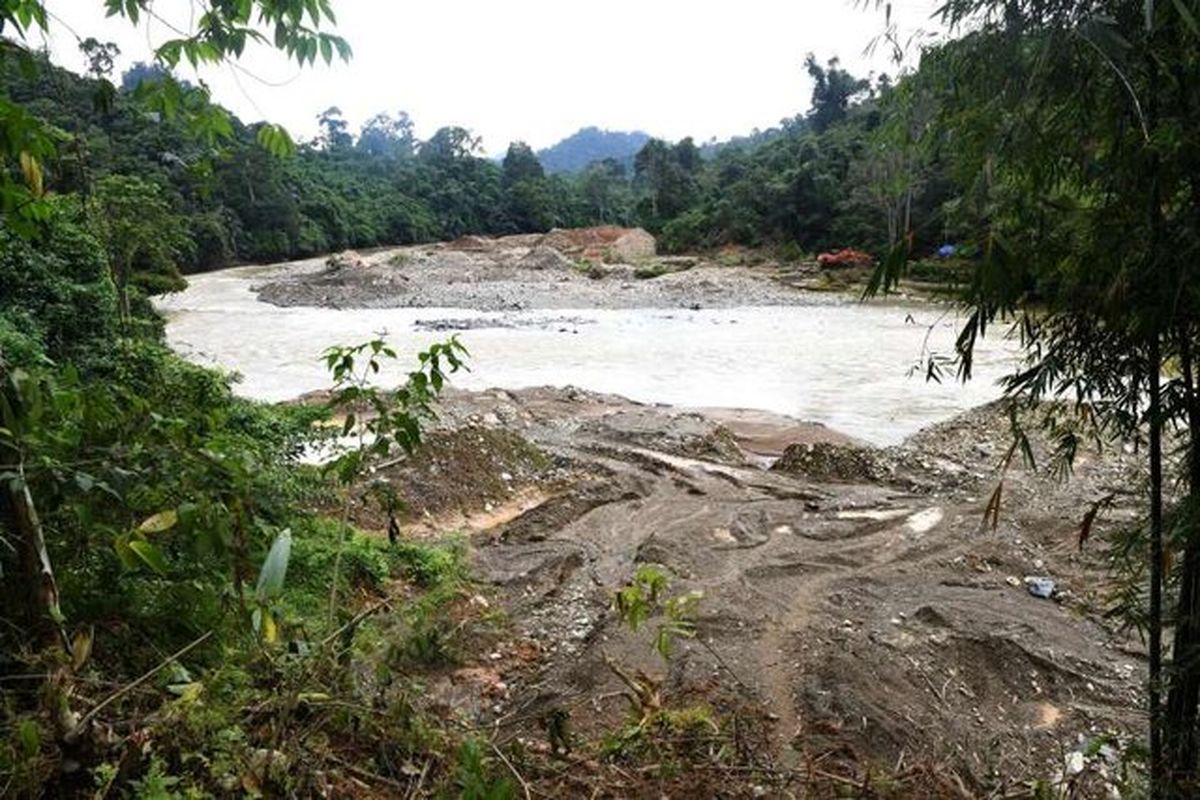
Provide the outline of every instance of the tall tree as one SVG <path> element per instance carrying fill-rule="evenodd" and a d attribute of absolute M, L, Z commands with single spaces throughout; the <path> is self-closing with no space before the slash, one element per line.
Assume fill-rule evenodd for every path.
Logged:
<path fill-rule="evenodd" d="M 377 114 L 362 125 L 356 145 L 358 150 L 369 155 L 391 159 L 402 159 L 412 157 L 416 145 L 412 120 L 406 112 L 400 111 L 394 116 L 384 113 Z"/>
<path fill-rule="evenodd" d="M 618 161 L 610 158 L 590 164 L 580 178 L 580 190 L 587 218 L 596 220 L 603 223 L 626 223 L 631 213 L 631 199 L 629 193 L 625 166 Z"/>
<path fill-rule="evenodd" d="M 353 138 L 348 129 L 348 124 L 345 120 L 339 107 L 333 106 L 318 114 L 317 119 L 321 132 L 316 140 L 315 144 L 321 149 L 327 152 L 336 152 L 349 150 L 353 144 Z"/>
<path fill-rule="evenodd" d="M 532 180 L 536 181 L 544 179 L 545 174 L 543 167 L 532 149 L 523 140 L 511 143 L 502 162 L 503 179 L 506 186 L 511 186 L 519 182 Z"/>
<path fill-rule="evenodd" d="M 104 178 L 97 184 L 96 203 L 100 224 L 99 229 L 110 259 L 113 281 L 117 289 L 120 313 L 123 321 L 128 322 L 130 317 L 130 286 L 135 268 L 140 266 L 149 272 L 163 273 L 178 279 L 179 252 L 185 239 L 180 219 L 171 212 L 158 187 L 137 177 L 113 175 Z"/>
<path fill-rule="evenodd" d="M 449 161 L 467 159 L 476 153 L 481 145 L 481 140 L 466 129 L 458 126 L 448 126 L 439 129 L 426 141 L 420 145 L 419 152 L 420 158 L 426 161 Z"/>
<path fill-rule="evenodd" d="M 833 125 L 845 119 L 851 102 L 870 88 L 870 82 L 865 79 L 856 78 L 841 67 L 839 59 L 831 58 L 823 68 L 819 63 L 814 54 L 808 53 L 805 62 L 805 69 L 814 84 L 812 92 L 809 119 L 816 132 L 823 132 Z"/>
<path fill-rule="evenodd" d="M 516 230 L 521 231 L 542 231 L 554 226 L 556 222 L 554 203 L 543 168 L 533 150 L 524 142 L 518 141 L 510 144 L 502 163 L 502 183 L 504 188 L 508 213 Z"/>
<path fill-rule="evenodd" d="M 661 139 L 652 139 L 636 154 L 634 162 L 634 184 L 642 193 L 642 212 L 647 224 L 653 229 L 659 229 L 665 221 L 682 213 L 695 199 L 695 187 L 694 172 L 699 163 L 698 151 L 689 137 L 673 147 Z"/>

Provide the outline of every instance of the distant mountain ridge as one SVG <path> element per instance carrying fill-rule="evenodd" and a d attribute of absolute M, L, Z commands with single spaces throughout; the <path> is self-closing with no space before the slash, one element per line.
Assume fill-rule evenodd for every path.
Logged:
<path fill-rule="evenodd" d="M 549 173 L 572 173 L 581 171 L 594 161 L 612 158 L 623 163 L 631 163 L 634 156 L 651 137 L 643 131 L 610 131 L 589 125 L 552 146 L 538 151 L 537 156 L 543 167 Z"/>

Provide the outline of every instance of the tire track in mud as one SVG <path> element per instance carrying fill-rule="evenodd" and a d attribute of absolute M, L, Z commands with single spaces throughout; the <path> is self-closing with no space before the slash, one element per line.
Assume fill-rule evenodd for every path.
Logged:
<path fill-rule="evenodd" d="M 569 471 L 542 502 L 476 537 L 479 572 L 497 585 L 519 635 L 541 641 L 543 656 L 534 675 L 513 678 L 514 693 L 526 681 L 543 710 L 606 695 L 619 688 L 604 665 L 605 657 L 664 676 L 671 697 L 754 700 L 775 718 L 770 733 L 776 764 L 804 757 L 790 746 L 798 731 L 805 746 L 834 730 L 867 755 L 895 761 L 898 754 L 957 752 L 967 773 L 992 759 L 1020 775 L 1044 767 L 1051 742 L 1073 741 L 1076 734 L 1122 724 L 1138 704 L 1136 648 L 1126 647 L 1078 609 L 1032 598 L 1012 579 L 1035 567 L 1033 552 L 1056 561 L 1057 576 L 1087 574 L 1062 562 L 1076 554 L 1037 540 L 1063 528 L 1061 510 L 1071 504 L 1029 476 L 1014 475 L 1020 505 L 995 531 L 981 532 L 980 468 L 965 460 L 943 474 L 929 467 L 944 451 L 916 450 L 914 457 L 924 483 L 872 478 L 829 482 L 747 466 L 723 451 L 709 460 L 707 444 L 673 438 L 670 408 L 635 406 L 640 418 L 660 413 L 662 430 L 628 439 L 611 419 L 631 404 L 604 398 L 531 390 L 533 396 L 506 394 L 523 433 Z M 705 644 L 683 641 L 669 666 L 656 658 L 645 634 L 629 634 L 608 607 L 613 593 L 646 561 L 662 563 L 673 576 L 672 591 L 703 590 L 697 629 Z M 606 700 L 578 720 L 593 731 L 610 731 L 624 719 L 621 706 Z M 967 438 L 954 432 L 941 439 L 953 446 Z"/>
<path fill-rule="evenodd" d="M 794 639 L 803 635 L 829 587 L 847 576 L 881 567 L 905 552 L 894 548 L 908 519 L 936 506 L 915 497 L 904 497 L 905 506 L 871 492 L 853 503 L 853 517 L 837 506 L 812 510 L 830 499 L 830 493 L 789 477 L 641 448 L 589 442 L 568 454 L 575 459 L 597 458 L 612 482 L 640 487 L 592 503 L 576 504 L 571 519 L 558 519 L 557 530 L 547 536 L 586 542 L 587 568 L 608 595 L 616 591 L 640 563 L 661 563 L 691 588 L 707 589 L 699 627 L 709 646 L 730 653 L 725 662 L 742 664 L 736 679 L 754 688 L 777 719 L 775 733 L 777 753 L 785 754 L 802 723 L 795 690 L 799 680 L 793 661 Z M 772 611 L 758 620 L 762 633 L 750 642 L 726 641 L 726 634 L 706 632 L 705 619 L 730 617 L 740 625 L 751 622 L 722 602 L 721 594 L 733 589 L 754 594 Z M 534 508 L 497 532 L 501 540 L 539 511 Z M 834 529 L 825 536 L 808 536 L 811 527 Z M 782 583 L 785 589 L 772 591 L 771 586 Z"/>

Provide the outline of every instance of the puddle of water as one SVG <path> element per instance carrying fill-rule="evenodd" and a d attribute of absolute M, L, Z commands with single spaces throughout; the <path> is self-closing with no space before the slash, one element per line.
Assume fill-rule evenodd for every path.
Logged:
<path fill-rule="evenodd" d="M 936 307 L 910 304 L 868 304 L 817 297 L 805 305 L 691 311 L 680 309 L 569 310 L 487 313 L 461 309 L 361 309 L 279 308 L 257 301 L 250 287 L 263 273 L 263 267 L 250 267 L 192 276 L 188 290 L 160 300 L 170 345 L 190 359 L 241 373 L 240 394 L 274 402 L 329 385 L 320 353 L 329 345 L 358 343 L 383 330 L 401 353 L 411 354 L 450 335 L 429 330 L 420 323 L 449 318 L 502 320 L 509 326 L 467 330 L 458 335 L 471 352 L 470 373 L 454 376 L 453 385 L 469 389 L 567 385 L 623 395 L 635 400 L 679 405 L 762 409 L 813 421 L 876 444 L 893 444 L 926 425 L 997 397 L 996 379 L 1012 370 L 1013 345 L 1000 340 L 985 340 L 977 351 L 974 380 L 965 386 L 950 379 L 938 385 L 910 372 L 925 343 L 938 352 L 950 353 L 959 322 Z M 398 368 L 381 376 L 381 383 L 395 383 L 414 363 L 403 358 Z"/>

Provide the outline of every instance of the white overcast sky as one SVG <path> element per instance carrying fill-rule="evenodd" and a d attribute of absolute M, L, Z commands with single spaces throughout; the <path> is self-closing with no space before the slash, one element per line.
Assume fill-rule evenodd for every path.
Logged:
<path fill-rule="evenodd" d="M 836 55 L 856 74 L 897 71 L 884 47 L 869 56 L 863 51 L 884 26 L 883 12 L 860 9 L 854 0 L 607 0 L 601 3 L 536 0 L 335 0 L 337 29 L 355 49 L 353 61 L 300 69 L 264 47 L 248 52 L 240 62 L 243 71 L 225 65 L 202 72 L 216 99 L 248 122 L 265 119 L 284 124 L 299 139 L 313 136 L 316 114 L 331 105 L 340 107 L 353 128 L 378 111 L 408 110 L 422 139 L 443 125 L 463 125 L 483 137 L 484 151 L 498 154 L 515 138 L 542 148 L 589 124 L 616 130 L 641 130 L 673 140 L 688 136 L 723 139 L 772 125 L 807 108 L 812 85 L 802 67 L 805 54 L 812 50 L 821 61 Z M 56 20 L 47 43 L 56 63 L 79 71 L 84 64 L 72 32 L 117 43 L 122 51 L 118 69 L 149 58 L 152 46 L 175 36 L 161 22 L 145 21 L 135 29 L 125 20 L 105 20 L 101 0 L 47 0 Z M 937 28 L 929 16 L 940 0 L 894 0 L 895 16 L 906 31 Z M 154 7 L 161 17 L 186 28 L 193 5 L 192 0 L 158 0 Z"/>

